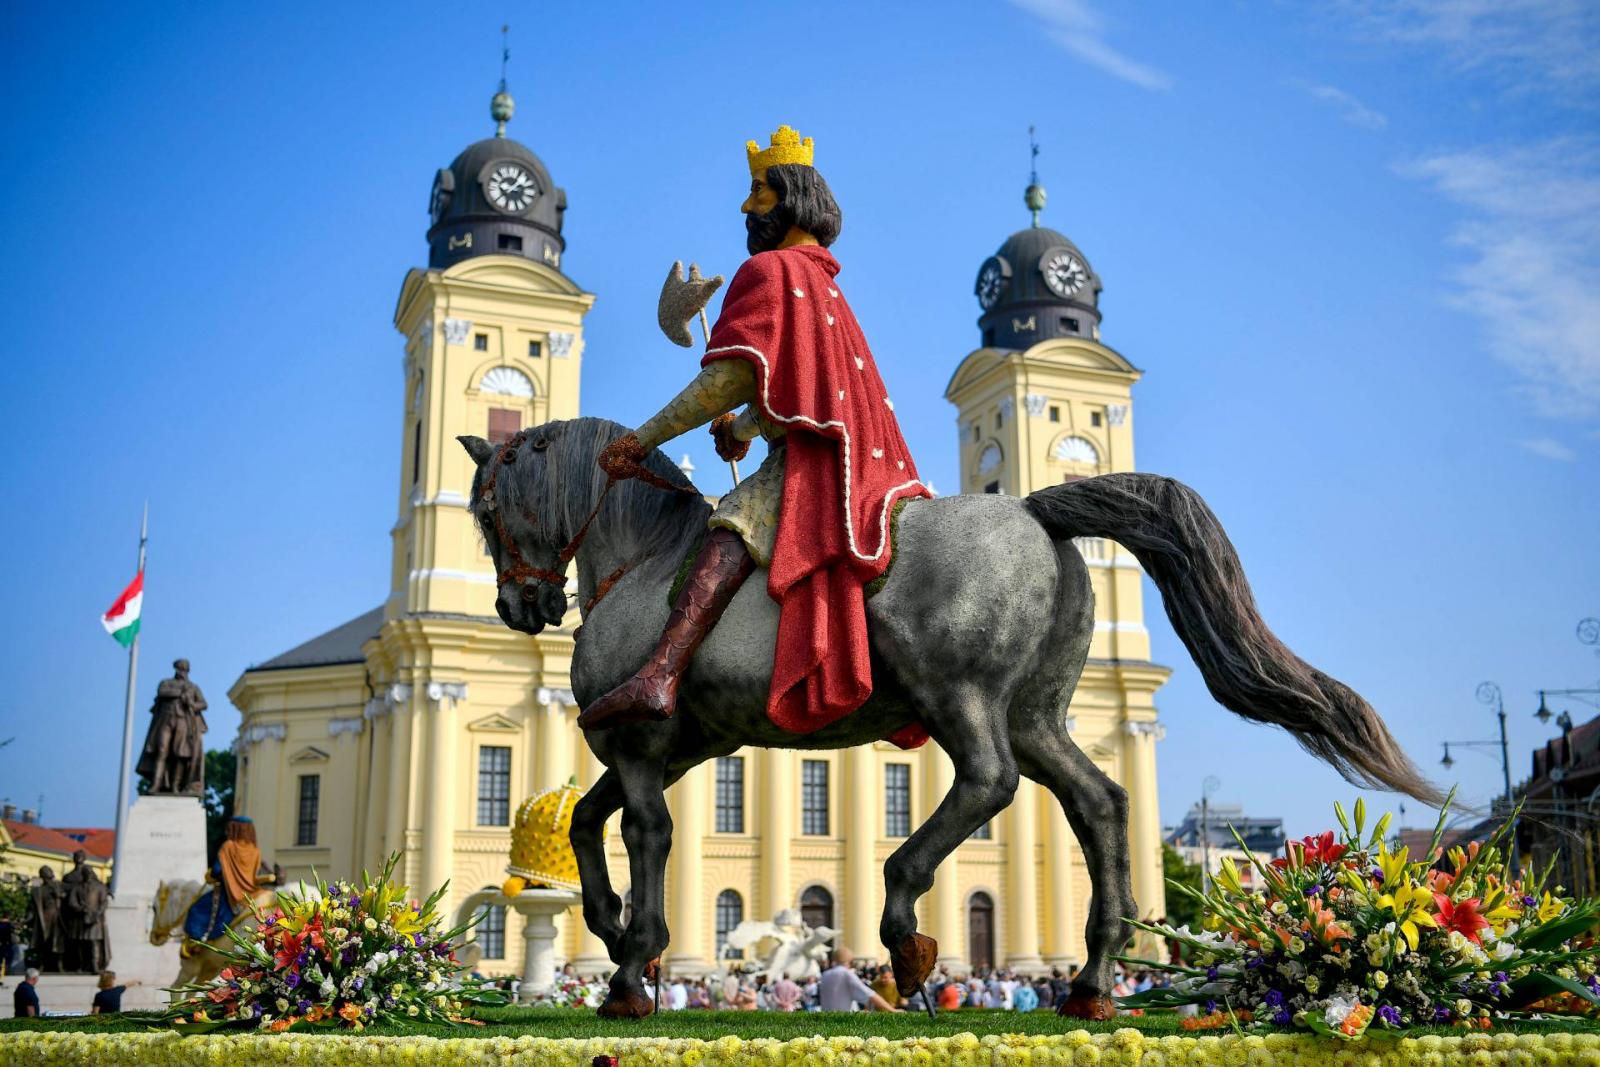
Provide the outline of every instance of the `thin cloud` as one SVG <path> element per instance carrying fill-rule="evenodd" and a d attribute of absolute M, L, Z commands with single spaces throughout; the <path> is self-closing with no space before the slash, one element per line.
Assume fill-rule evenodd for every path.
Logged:
<path fill-rule="evenodd" d="M 1533 454 L 1554 460 L 1569 462 L 1574 460 L 1576 456 L 1572 449 L 1558 441 L 1548 437 L 1520 440 L 1516 442 L 1518 446 Z"/>
<path fill-rule="evenodd" d="M 1385 41 L 1398 41 L 1439 50 L 1459 68 L 1486 74 L 1513 91 L 1543 91 L 1583 107 L 1593 107 L 1600 84 L 1600 8 L 1590 0 L 1348 0 L 1342 7 L 1350 27 Z"/>
<path fill-rule="evenodd" d="M 1453 302 L 1483 320 L 1490 352 L 1523 377 L 1522 390 L 1542 415 L 1587 418 L 1600 413 L 1600 141 L 1566 138 L 1531 147 L 1498 151 L 1482 149 L 1439 154 L 1403 164 L 1401 174 L 1427 183 L 1466 212 L 1450 239 L 1467 257 L 1455 273 Z"/>
<path fill-rule="evenodd" d="M 1344 121 L 1353 125 L 1370 130 L 1383 130 L 1388 124 L 1387 116 L 1363 103 L 1353 95 L 1334 86 L 1301 81 L 1294 83 L 1313 98 L 1333 107 Z"/>
<path fill-rule="evenodd" d="M 1168 89 L 1173 85 L 1173 78 L 1166 72 L 1128 57 L 1111 46 L 1104 38 L 1106 29 L 1104 17 L 1086 0 L 1009 0 L 1014 6 L 1035 16 L 1044 23 L 1047 36 L 1066 52 L 1116 78 L 1145 89 L 1156 91 Z"/>

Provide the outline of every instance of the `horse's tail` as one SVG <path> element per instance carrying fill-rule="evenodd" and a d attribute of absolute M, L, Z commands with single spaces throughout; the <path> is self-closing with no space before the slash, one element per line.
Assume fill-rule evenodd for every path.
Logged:
<path fill-rule="evenodd" d="M 1237 554 L 1216 517 L 1197 493 L 1173 479 L 1147 474 L 1117 473 L 1052 486 L 1027 496 L 1025 506 L 1055 539 L 1096 535 L 1113 539 L 1132 552 L 1160 590 L 1167 615 L 1217 701 L 1247 719 L 1282 726 L 1307 750 L 1329 763 L 1352 783 L 1398 791 L 1435 805 L 1443 798 L 1404 754 L 1374 709 L 1358 693 L 1299 659 L 1270 630 L 1260 616 Z"/>

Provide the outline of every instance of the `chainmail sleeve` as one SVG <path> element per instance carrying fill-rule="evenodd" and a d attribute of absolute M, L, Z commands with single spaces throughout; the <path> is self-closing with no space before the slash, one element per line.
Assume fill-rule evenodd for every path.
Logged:
<path fill-rule="evenodd" d="M 718 360 L 705 366 L 693 381 L 658 413 L 639 428 L 636 434 L 640 444 L 646 449 L 656 447 L 733 409 L 756 400 L 757 386 L 754 371 L 748 363 L 736 360 Z"/>

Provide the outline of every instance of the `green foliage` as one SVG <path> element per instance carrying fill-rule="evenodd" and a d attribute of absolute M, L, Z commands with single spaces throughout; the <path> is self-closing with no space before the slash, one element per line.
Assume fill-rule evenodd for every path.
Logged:
<path fill-rule="evenodd" d="M 1198 894 L 1202 887 L 1202 871 L 1200 865 L 1187 863 L 1172 845 L 1163 843 L 1163 876 L 1169 885 L 1176 884 L 1190 888 Z M 1167 921 L 1174 927 L 1186 925 L 1197 929 L 1201 914 L 1200 904 L 1194 896 L 1182 893 L 1169 893 L 1167 897 Z"/>
<path fill-rule="evenodd" d="M 234 813 L 234 795 L 237 767 L 236 754 L 230 749 L 206 751 L 204 769 L 205 791 L 202 799 L 206 814 L 208 866 L 215 860 L 224 838 L 226 825 Z"/>
<path fill-rule="evenodd" d="M 29 893 L 26 883 L 8 878 L 0 881 L 0 919 L 8 919 L 19 926 L 27 921 L 29 906 Z"/>

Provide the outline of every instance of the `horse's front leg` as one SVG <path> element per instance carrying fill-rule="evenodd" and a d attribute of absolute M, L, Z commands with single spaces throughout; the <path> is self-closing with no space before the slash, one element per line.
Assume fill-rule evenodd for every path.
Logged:
<path fill-rule="evenodd" d="M 590 931 L 600 938 L 613 962 L 619 964 L 624 930 L 621 921 L 622 901 L 611 885 L 604 847 L 603 832 L 605 823 L 622 805 L 624 796 L 619 775 L 613 770 L 606 770 L 574 807 L 570 836 L 576 859 L 582 890 L 584 920 Z"/>
<path fill-rule="evenodd" d="M 666 867 L 671 844 L 672 822 L 665 796 L 665 761 L 634 758 L 617 762 L 613 772 L 618 775 L 624 797 L 622 833 L 628 854 L 632 881 L 632 915 L 622 936 L 619 965 L 610 982 L 610 993 L 598 1011 L 602 1017 L 643 1018 L 655 1009 L 642 981 L 647 966 L 665 951 L 669 938 L 664 902 Z"/>

